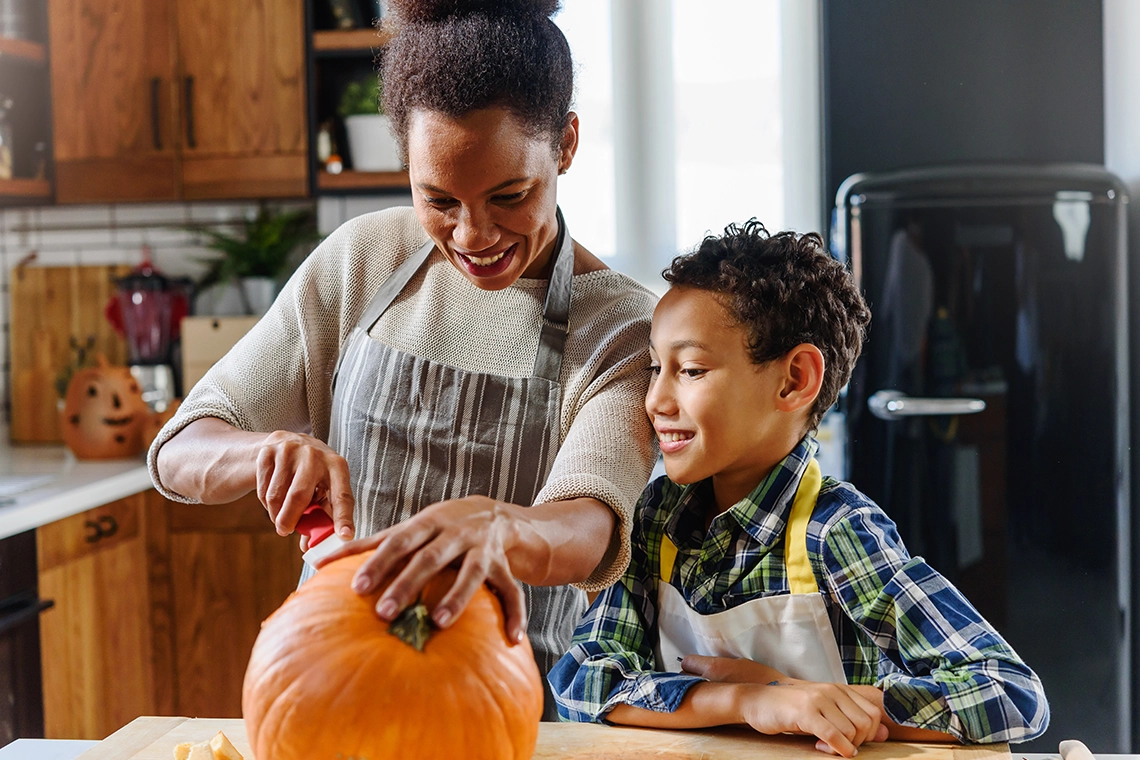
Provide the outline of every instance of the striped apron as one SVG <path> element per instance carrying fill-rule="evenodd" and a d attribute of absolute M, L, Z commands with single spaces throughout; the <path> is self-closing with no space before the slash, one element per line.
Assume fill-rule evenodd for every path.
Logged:
<path fill-rule="evenodd" d="M 477 494 L 516 505 L 532 505 L 551 469 L 558 451 L 561 404 L 560 373 L 568 323 L 574 261 L 573 244 L 559 210 L 559 224 L 533 377 L 511 378 L 462 370 L 394 349 L 369 337 L 369 332 L 435 249 L 430 240 L 384 282 L 342 348 L 334 380 L 329 445 L 348 461 L 356 505 L 354 515 L 358 536 L 370 535 L 409 518 L 433 503 Z M 584 593 L 569 586 L 524 587 L 528 616 L 528 634 L 546 688 L 544 720 L 558 720 L 545 675 L 569 647 L 573 628 L 587 607 Z"/>

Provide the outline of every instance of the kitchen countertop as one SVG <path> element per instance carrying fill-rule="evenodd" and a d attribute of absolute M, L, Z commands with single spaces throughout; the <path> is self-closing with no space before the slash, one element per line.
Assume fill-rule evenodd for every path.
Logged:
<path fill-rule="evenodd" d="M 96 746 L 97 742 L 90 741 L 39 740 L 29 739 L 20 739 L 0 749 L 0 760 L 74 760 L 84 752 Z M 1057 754 L 1019 753 L 1015 749 L 1011 751 L 1012 760 L 1060 760 Z M 1101 754 L 1096 756 L 1098 760 L 1140 760 L 1140 754 Z M 825 759 L 831 756 L 820 753 L 819 757 Z"/>
<path fill-rule="evenodd" d="M 20 533 L 151 488 L 152 484 L 143 456 L 119 460 L 79 461 L 64 446 L 12 446 L 8 444 L 7 429 L 0 429 L 0 539 Z"/>

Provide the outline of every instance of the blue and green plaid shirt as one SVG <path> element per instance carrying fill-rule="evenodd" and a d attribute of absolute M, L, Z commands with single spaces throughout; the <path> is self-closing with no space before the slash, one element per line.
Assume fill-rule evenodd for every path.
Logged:
<path fill-rule="evenodd" d="M 824 597 L 849 684 L 873 684 L 883 689 L 886 714 L 897 723 L 949 733 L 965 742 L 1025 741 L 1041 734 L 1048 726 L 1049 709 L 1039 678 L 953 585 L 918 557 L 910 557 L 891 519 L 867 497 L 848 484 L 825 477 L 807 533 L 807 547 L 815 578 Z M 707 506 L 713 503 L 709 481 L 682 487 L 661 476 L 643 491 L 632 533 L 632 559 L 623 579 L 601 593 L 576 629 L 571 649 L 548 676 L 563 720 L 601 722 L 618 703 L 667 713 L 676 709 L 699 676 L 655 671 L 657 593 L 662 532 L 679 547 L 671 581 L 693 610 L 705 615 L 720 612 L 756 598 L 790 593 L 783 556 L 785 524 L 799 481 L 818 445 L 809 436 L 744 499 L 714 519 L 707 533 L 703 528 Z"/>

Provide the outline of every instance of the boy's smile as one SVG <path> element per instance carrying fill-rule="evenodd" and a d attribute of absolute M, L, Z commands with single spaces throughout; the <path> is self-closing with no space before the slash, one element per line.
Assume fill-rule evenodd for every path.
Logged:
<path fill-rule="evenodd" d="M 789 382 L 787 361 L 779 359 L 757 366 L 748 351 L 746 328 L 735 322 L 715 294 L 706 290 L 675 286 L 662 297 L 654 314 L 650 343 L 653 371 L 646 399 L 646 410 L 656 431 L 668 477 L 682 486 L 712 477 L 718 508 L 722 512 L 749 494 L 761 479 L 793 449 L 803 435 L 804 414 L 788 413 L 786 400 Z"/>

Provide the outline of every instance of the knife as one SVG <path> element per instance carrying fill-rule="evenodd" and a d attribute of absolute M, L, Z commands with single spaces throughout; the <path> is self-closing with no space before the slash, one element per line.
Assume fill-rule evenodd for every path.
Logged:
<path fill-rule="evenodd" d="M 303 560 L 315 569 L 318 562 L 333 553 L 346 543 L 335 534 L 333 520 L 320 505 L 314 505 L 307 508 L 296 524 L 296 531 L 308 537 L 309 541 L 307 550 L 303 555 Z"/>

